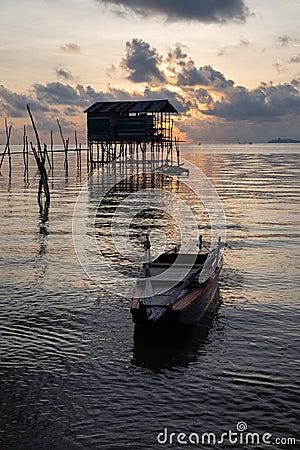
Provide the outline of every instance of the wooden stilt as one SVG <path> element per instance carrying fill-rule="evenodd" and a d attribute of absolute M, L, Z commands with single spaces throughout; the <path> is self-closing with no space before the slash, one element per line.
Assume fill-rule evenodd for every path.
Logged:
<path fill-rule="evenodd" d="M 53 132 L 51 129 L 50 134 L 50 144 L 51 160 L 51 167 L 53 173 L 54 167 L 54 149 L 53 136 Z"/>

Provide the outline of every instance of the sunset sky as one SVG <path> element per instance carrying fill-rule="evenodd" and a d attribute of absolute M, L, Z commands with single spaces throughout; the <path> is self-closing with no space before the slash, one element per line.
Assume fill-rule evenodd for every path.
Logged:
<path fill-rule="evenodd" d="M 57 130 L 56 119 L 59 118 L 66 133 L 72 133 L 75 127 L 83 142 L 86 134 L 84 109 L 96 101 L 136 99 L 169 99 L 180 112 L 176 125 L 181 136 L 190 141 L 210 141 L 231 142 L 244 141 L 263 142 L 279 136 L 300 139 L 300 35 L 299 30 L 300 0 L 64 0 L 12 0 L 2 3 L 0 19 L 0 59 L 1 63 L 0 106 L 2 121 L 0 125 L 0 145 L 5 142 L 4 117 L 13 125 L 13 139 L 18 144 L 23 125 L 29 123 L 25 105 L 29 102 L 42 134 Z"/>

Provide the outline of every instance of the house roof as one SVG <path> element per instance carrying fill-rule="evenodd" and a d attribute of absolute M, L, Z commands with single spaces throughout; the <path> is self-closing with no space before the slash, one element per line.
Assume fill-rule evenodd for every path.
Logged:
<path fill-rule="evenodd" d="M 120 113 L 149 112 L 154 112 L 152 113 L 162 112 L 179 113 L 168 100 L 148 100 L 146 101 L 123 101 L 101 102 L 97 102 L 92 105 L 83 112 L 87 113 L 94 112 L 109 113 L 113 112 Z"/>

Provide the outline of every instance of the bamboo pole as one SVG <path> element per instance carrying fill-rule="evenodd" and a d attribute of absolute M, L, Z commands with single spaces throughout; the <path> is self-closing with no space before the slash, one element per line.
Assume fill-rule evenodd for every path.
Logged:
<path fill-rule="evenodd" d="M 27 172 L 28 174 L 28 170 L 26 158 L 26 127 L 24 124 L 23 131 L 23 148 L 22 152 L 23 154 L 24 170 L 24 177 Z"/>
<path fill-rule="evenodd" d="M 81 161 L 81 157 L 82 145 L 83 144 L 79 143 L 79 151 L 78 149 L 79 154 L 79 158 L 78 163 L 79 161 L 78 168 L 80 172 L 81 170 L 81 164 L 82 166 Z"/>
<path fill-rule="evenodd" d="M 43 155 L 42 153 L 42 150 L 38 133 L 33 117 L 30 109 L 30 105 L 28 103 L 27 106 L 27 110 L 31 120 L 32 125 L 36 138 L 36 140 L 38 148 L 38 153 L 40 157 L 41 159 Z"/>
<path fill-rule="evenodd" d="M 45 160 L 46 157 L 49 165 L 50 171 L 52 168 L 51 163 L 47 149 L 47 146 L 44 142 L 44 148 L 43 159 Z"/>
<path fill-rule="evenodd" d="M 44 152 L 42 152 L 40 141 L 37 129 L 32 115 L 30 109 L 29 105 L 27 105 L 27 110 L 30 117 L 35 134 L 38 148 L 37 152 L 31 141 L 31 146 L 37 165 L 40 175 L 38 194 L 38 202 L 40 209 L 40 213 L 42 216 L 43 223 L 48 220 L 48 213 L 50 202 L 50 193 L 48 184 L 48 180 L 47 173 L 45 167 L 45 161 L 47 150 L 45 149 L 46 145 L 44 143 Z M 44 190 L 45 199 L 45 204 L 43 207 L 42 198 L 42 194 Z"/>
<path fill-rule="evenodd" d="M 66 139 L 65 154 L 65 162 L 64 167 L 65 165 L 66 177 L 68 174 L 68 153 L 69 143 L 69 139 Z"/>
<path fill-rule="evenodd" d="M 51 158 L 51 162 L 52 172 L 54 169 L 54 159 L 53 142 L 53 132 L 51 129 L 50 136 L 50 142 Z"/>
<path fill-rule="evenodd" d="M 10 143 L 11 127 L 13 126 L 8 127 L 7 123 L 7 119 L 5 117 L 5 122 L 6 134 L 8 146 L 7 150 L 9 163 L 9 180 L 11 177 L 12 167 L 11 158 Z"/>
<path fill-rule="evenodd" d="M 10 141 L 12 126 L 11 124 L 8 128 L 7 123 L 7 119 L 5 118 L 6 137 L 6 143 L 5 147 L 0 163 L 0 171 L 1 169 L 5 155 L 7 152 L 9 159 L 9 177 L 11 177 L 11 164 L 10 145 Z"/>
<path fill-rule="evenodd" d="M 75 129 L 74 134 L 75 139 L 76 155 L 76 159 L 77 169 L 80 169 L 81 171 L 81 143 L 78 148 L 78 144 L 77 133 Z"/>
<path fill-rule="evenodd" d="M 29 150 L 28 137 L 26 134 L 25 139 L 26 155 L 26 160 L 27 174 L 27 178 L 28 178 L 29 162 Z"/>
<path fill-rule="evenodd" d="M 61 126 L 59 121 L 57 118 L 58 129 L 59 127 L 60 134 L 63 144 L 65 153 L 65 157 L 64 166 L 66 173 L 67 176 L 68 174 L 68 151 L 69 139 L 65 140 L 63 134 Z"/>
<path fill-rule="evenodd" d="M 49 190 L 47 173 L 45 167 L 45 158 L 39 156 L 31 141 L 31 148 L 33 152 L 37 165 L 40 175 L 38 194 L 38 203 L 40 207 L 40 213 L 43 214 L 45 208 L 46 214 L 47 216 L 50 203 L 50 194 Z M 42 195 L 43 191 L 46 199 L 45 202 L 45 206 L 43 207 L 42 199 Z"/>

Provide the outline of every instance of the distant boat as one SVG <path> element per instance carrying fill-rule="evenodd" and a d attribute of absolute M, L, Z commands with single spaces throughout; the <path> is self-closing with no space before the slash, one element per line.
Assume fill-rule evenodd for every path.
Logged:
<path fill-rule="evenodd" d="M 153 262 L 149 256 L 148 261 L 143 264 L 143 278 L 138 279 L 130 306 L 133 322 L 138 323 L 177 324 L 194 324 L 208 311 L 215 310 L 219 305 L 219 298 L 217 294 L 219 276 L 223 263 L 222 249 L 226 246 L 220 239 L 215 249 L 210 250 L 204 244 L 200 235 L 199 246 L 199 251 L 196 255 L 179 253 L 176 245 L 172 251 L 162 253 Z M 150 256 L 150 246 L 149 236 L 144 247 Z M 171 270 L 168 276 L 168 269 Z M 180 276 L 185 272 L 184 277 Z"/>
<path fill-rule="evenodd" d="M 189 174 L 189 169 L 183 167 L 182 168 L 183 164 L 173 165 L 168 164 L 170 163 L 165 163 L 156 169 L 157 171 L 166 175 L 176 175 Z"/>

